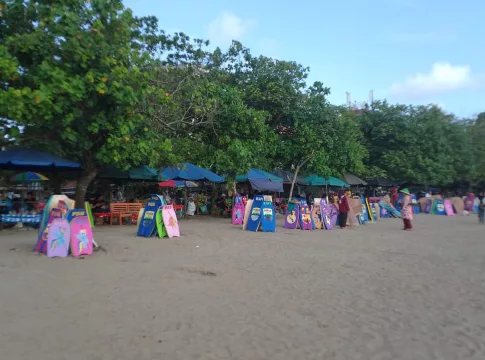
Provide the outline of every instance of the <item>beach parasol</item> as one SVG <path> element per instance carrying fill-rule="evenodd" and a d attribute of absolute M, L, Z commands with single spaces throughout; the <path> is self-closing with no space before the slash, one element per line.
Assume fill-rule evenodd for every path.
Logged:
<path fill-rule="evenodd" d="M 178 186 L 176 185 L 174 180 L 169 180 L 167 181 L 162 181 L 158 183 L 158 186 L 161 187 L 167 187 L 174 188 Z"/>
<path fill-rule="evenodd" d="M 30 172 L 26 172 L 18 174 L 10 178 L 10 182 L 22 183 L 37 182 L 50 180 L 48 178 L 41 174 L 28 171 Z"/>

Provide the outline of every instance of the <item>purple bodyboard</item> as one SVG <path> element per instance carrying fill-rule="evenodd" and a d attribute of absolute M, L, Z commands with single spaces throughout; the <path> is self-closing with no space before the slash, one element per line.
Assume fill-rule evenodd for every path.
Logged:
<path fill-rule="evenodd" d="M 67 257 L 69 251 L 70 237 L 70 225 L 66 219 L 60 218 L 55 218 L 51 222 L 47 238 L 47 257 Z"/>
<path fill-rule="evenodd" d="M 303 230 L 311 230 L 313 229 L 312 224 L 310 207 L 309 209 L 308 205 L 302 205 L 304 206 L 300 206 L 300 212 L 299 221 L 300 229 Z"/>
<path fill-rule="evenodd" d="M 299 210 L 299 206 L 295 205 L 291 211 L 289 210 L 289 206 L 285 214 L 285 222 L 284 227 L 288 229 L 296 229 L 298 224 Z"/>
<path fill-rule="evenodd" d="M 324 224 L 325 229 L 329 230 L 333 230 L 334 224 L 332 224 L 330 211 L 330 207 L 329 206 L 326 202 L 326 200 L 322 199 L 320 203 L 320 210 L 323 224 Z"/>

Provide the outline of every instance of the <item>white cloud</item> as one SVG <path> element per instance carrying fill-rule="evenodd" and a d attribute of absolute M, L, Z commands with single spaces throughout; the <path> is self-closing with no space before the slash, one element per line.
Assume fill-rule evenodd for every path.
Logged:
<path fill-rule="evenodd" d="M 392 96 L 403 98 L 417 98 L 432 95 L 451 92 L 462 89 L 470 88 L 479 85 L 483 81 L 483 76 L 472 73 L 471 67 L 467 65 L 452 65 L 446 62 L 440 62 L 432 65 L 430 73 L 419 73 L 406 79 L 404 82 L 392 85 L 390 92 Z"/>
<path fill-rule="evenodd" d="M 257 25 L 256 21 L 252 19 L 242 19 L 229 11 L 223 11 L 207 26 L 207 33 L 209 40 L 219 46 L 227 46 L 231 44 L 232 40 L 241 40 L 250 30 L 254 29 Z"/>

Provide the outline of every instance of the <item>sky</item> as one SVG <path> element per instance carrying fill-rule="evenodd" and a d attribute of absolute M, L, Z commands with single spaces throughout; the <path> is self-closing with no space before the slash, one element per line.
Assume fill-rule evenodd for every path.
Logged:
<path fill-rule="evenodd" d="M 369 91 L 373 90 L 374 100 L 387 100 L 392 103 L 419 104 L 437 104 L 445 110 L 461 117 L 469 117 L 485 110 L 485 23 L 482 18 L 485 11 L 485 0 L 468 0 L 462 3 L 454 0 L 359 0 L 335 1 L 301 0 L 297 1 L 283 0 L 206 1 L 186 0 L 175 1 L 157 0 L 125 0 L 125 5 L 133 10 L 136 16 L 153 15 L 159 19 L 160 28 L 168 32 L 182 31 L 191 37 L 211 40 L 211 46 L 226 49 L 234 38 L 250 49 L 252 54 L 269 56 L 281 60 L 295 61 L 310 68 L 309 85 L 315 81 L 321 81 L 331 89 L 330 102 L 341 105 L 346 103 L 346 92 L 350 93 L 351 101 L 361 103 L 369 100 Z"/>

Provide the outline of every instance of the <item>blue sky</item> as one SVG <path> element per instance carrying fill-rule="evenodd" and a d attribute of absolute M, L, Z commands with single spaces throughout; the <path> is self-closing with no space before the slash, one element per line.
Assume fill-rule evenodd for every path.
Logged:
<path fill-rule="evenodd" d="M 284 60 L 293 60 L 311 68 L 309 83 L 318 80 L 331 88 L 330 101 L 336 104 L 345 104 L 347 91 L 351 93 L 351 100 L 359 102 L 367 101 L 369 90 L 373 90 L 375 100 L 387 99 L 391 102 L 419 104 L 434 103 L 464 118 L 485 110 L 485 23 L 482 18 L 485 13 L 485 0 L 469 0 L 462 3 L 450 0 L 371 0 L 323 1 L 311 0 L 289 1 L 263 0 L 225 1 L 219 0 L 201 1 L 125 0 L 125 5 L 133 9 L 136 15 L 154 15 L 158 17 L 161 28 L 169 32 L 182 31 L 192 37 L 209 39 L 212 45 L 226 49 L 233 38 L 239 40 L 255 54 L 261 54 Z"/>

